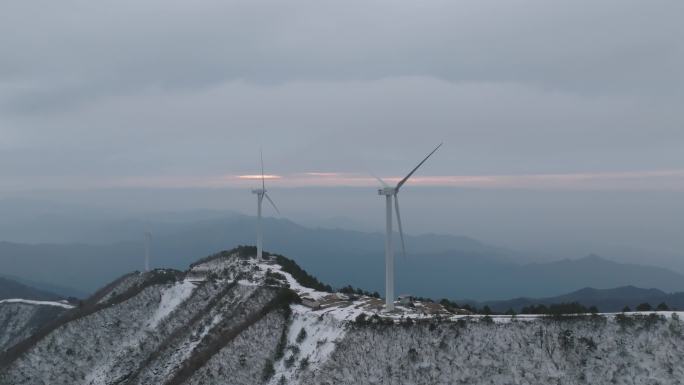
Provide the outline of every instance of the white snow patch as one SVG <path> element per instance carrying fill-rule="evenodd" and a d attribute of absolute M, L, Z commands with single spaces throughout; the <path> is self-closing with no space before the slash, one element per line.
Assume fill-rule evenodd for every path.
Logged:
<path fill-rule="evenodd" d="M 150 328 L 154 328 L 187 298 L 191 295 L 196 286 L 191 281 L 184 280 L 173 285 L 167 288 L 162 292 L 159 307 L 150 320 L 147 326 Z"/>
<path fill-rule="evenodd" d="M 319 299 L 325 296 L 331 294 L 329 293 L 323 292 L 303 286 L 290 274 L 282 270 L 281 266 L 277 264 L 258 263 L 257 265 L 262 272 L 266 272 L 268 270 L 282 274 L 286 278 L 287 282 L 291 289 L 298 293 L 301 296 L 307 296 L 313 299 Z"/>
<path fill-rule="evenodd" d="M 71 309 L 76 307 L 67 303 L 56 301 L 41 301 L 22 299 L 3 299 L 5 300 L 0 300 L 0 304 L 5 303 L 21 303 L 35 305 L 39 305 L 52 306 L 61 307 L 67 309 Z"/>
<path fill-rule="evenodd" d="M 276 372 L 272 379 L 270 384 L 277 384 L 283 376 L 289 384 L 297 384 L 302 370 L 301 363 L 303 359 L 308 359 L 307 371 L 315 372 L 325 363 L 336 348 L 336 344 L 342 340 L 346 333 L 346 324 L 332 316 L 318 314 L 301 305 L 292 305 L 292 319 L 287 332 L 287 345 L 283 359 L 276 363 L 275 368 Z M 303 329 L 307 336 L 298 343 L 297 339 Z M 285 362 L 289 359 L 294 362 L 288 368 Z M 296 347 L 297 351 L 290 347 Z"/>
<path fill-rule="evenodd" d="M 350 306 L 342 307 L 336 306 L 321 310 L 322 314 L 328 315 L 342 321 L 354 321 L 360 314 L 364 313 L 368 316 L 374 313 L 374 312 L 367 309 L 363 306 L 365 305 L 363 300 L 352 302 Z"/>

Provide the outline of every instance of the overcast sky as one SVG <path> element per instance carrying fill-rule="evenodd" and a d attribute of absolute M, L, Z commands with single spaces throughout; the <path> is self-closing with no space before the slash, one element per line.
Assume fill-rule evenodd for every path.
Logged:
<path fill-rule="evenodd" d="M 644 190 L 684 192 L 684 3 L 680 0 L 614 0 L 332 1 L 120 0 L 112 1 L 0 1 L 0 196 L 17 196 L 51 188 L 77 190 L 120 188 L 246 187 L 253 183 L 238 176 L 257 173 L 260 146 L 274 187 L 375 186 L 369 171 L 389 178 L 403 175 L 440 141 L 445 143 L 413 183 L 452 188 L 611 191 L 618 195 Z"/>

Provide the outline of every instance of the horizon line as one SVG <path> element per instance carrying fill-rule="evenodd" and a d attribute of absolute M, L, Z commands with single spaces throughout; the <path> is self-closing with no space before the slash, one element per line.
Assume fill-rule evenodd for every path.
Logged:
<path fill-rule="evenodd" d="M 446 187 L 471 189 L 560 190 L 645 190 L 684 191 L 684 169 L 662 169 L 660 170 L 595 172 L 521 174 L 444 175 L 413 176 L 406 184 L 418 187 Z M 263 176 L 252 174 L 225 174 L 223 175 L 189 176 L 133 176 L 101 178 L 66 176 L 53 176 L 26 178 L 14 183 L 5 182 L 5 186 L 0 185 L 0 192 L 48 190 L 140 189 L 249 188 Z M 377 180 L 371 175 L 354 172 L 307 171 L 288 173 L 263 175 L 269 181 L 271 188 L 306 188 L 379 187 Z M 395 183 L 401 180 L 401 176 L 382 177 L 385 181 Z"/>

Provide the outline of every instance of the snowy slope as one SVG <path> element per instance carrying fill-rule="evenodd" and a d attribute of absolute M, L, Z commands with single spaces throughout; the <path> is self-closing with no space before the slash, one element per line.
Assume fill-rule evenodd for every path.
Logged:
<path fill-rule="evenodd" d="M 35 301 L 18 299 L 0 301 L 0 352 L 2 352 L 11 346 L 28 337 L 39 328 L 48 322 L 56 318 L 66 310 L 67 306 L 59 302 L 51 302 Z"/>
<path fill-rule="evenodd" d="M 453 383 L 476 384 L 607 384 L 611 383 L 626 384 L 639 383 L 678 384 L 684 376 L 684 348 L 680 321 L 669 318 L 652 323 L 640 320 L 633 325 L 623 327 L 614 321 L 599 318 L 563 321 L 538 320 L 533 322 L 488 323 L 480 322 L 417 324 L 403 327 L 367 326 L 353 328 L 334 352 L 331 358 L 317 372 L 304 375 L 300 384 L 449 384 Z"/>
<path fill-rule="evenodd" d="M 577 316 L 556 320 L 537 316 L 487 317 L 450 314 L 438 306 L 416 302 L 388 314 L 383 312 L 381 299 L 328 293 L 303 286 L 275 260 L 259 261 L 239 249 L 201 260 L 185 272 L 161 270 L 123 277 L 96 298 L 75 309 L 21 301 L 0 302 L 0 325 L 11 325 L 0 329 L 0 347 L 7 349 L 0 357 L 0 384 L 34 385 L 47 384 L 303 384 L 569 384 L 603 383 L 632 384 L 678 384 L 684 376 L 683 313 Z M 62 314 L 60 322 L 20 343 L 33 330 L 22 331 L 20 326 L 33 317 L 31 309 L 54 309 Z M 306 298 L 306 306 L 297 303 L 297 298 Z"/>
<path fill-rule="evenodd" d="M 5 300 L 0 300 L 0 304 L 7 303 L 20 303 L 32 305 L 43 306 L 53 306 L 60 307 L 64 309 L 71 309 L 75 307 L 69 303 L 57 301 L 42 301 L 22 299 L 3 299 Z"/>

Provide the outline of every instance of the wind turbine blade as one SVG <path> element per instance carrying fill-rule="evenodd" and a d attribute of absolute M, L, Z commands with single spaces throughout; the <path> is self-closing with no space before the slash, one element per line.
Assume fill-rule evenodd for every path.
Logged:
<path fill-rule="evenodd" d="M 395 209 L 397 220 L 398 225 L 398 229 L 401 241 L 402 248 L 402 252 L 405 259 L 406 257 L 406 253 L 404 237 L 401 219 L 400 214 L 398 199 L 398 196 L 395 192 L 394 197 Z"/>
<path fill-rule="evenodd" d="M 260 149 L 261 167 L 262 185 L 262 189 L 265 190 L 265 181 L 264 172 L 263 157 L 263 153 L 262 149 Z"/>
<path fill-rule="evenodd" d="M 378 176 L 371 172 L 370 173 L 371 175 L 380 182 L 383 187 L 389 187 L 389 185 L 383 180 Z"/>
<path fill-rule="evenodd" d="M 280 216 L 280 212 L 279 210 L 273 201 L 267 193 L 264 193 L 264 195 L 276 211 Z"/>
<path fill-rule="evenodd" d="M 397 184 L 396 189 L 399 190 L 399 189 L 415 172 L 429 157 L 441 147 L 443 143 L 440 143 L 437 147 L 424 158 L 410 173 Z"/>

